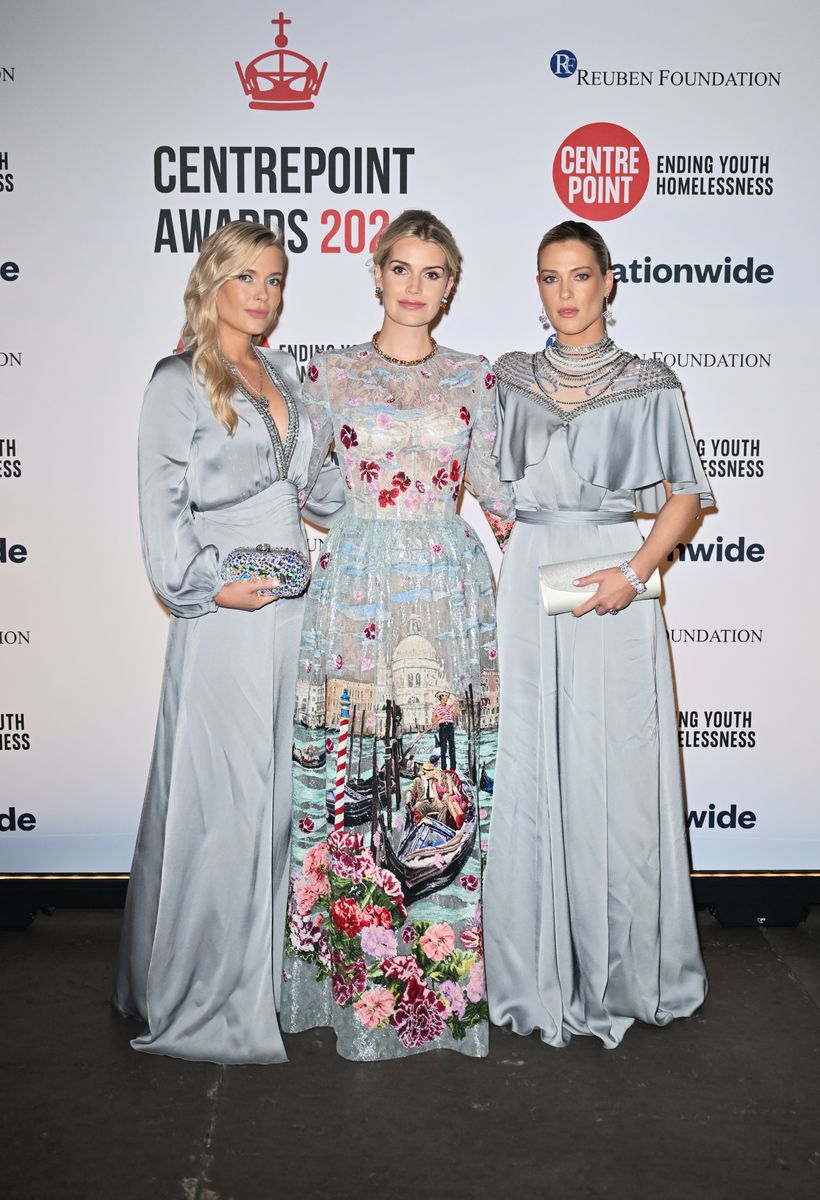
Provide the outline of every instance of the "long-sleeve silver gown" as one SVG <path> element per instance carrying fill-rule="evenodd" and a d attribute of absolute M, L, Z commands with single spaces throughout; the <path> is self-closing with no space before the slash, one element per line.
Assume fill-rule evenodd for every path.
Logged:
<path fill-rule="evenodd" d="M 186 1059 L 236 1063 L 284 1061 L 286 1057 L 277 1022 L 287 897 L 291 792 L 292 720 L 299 638 L 304 604 L 302 598 L 277 601 L 254 613 L 216 608 L 220 561 L 233 547 L 262 543 L 306 549 L 299 508 L 320 469 L 293 359 L 271 350 L 259 352 L 269 376 L 286 401 L 289 428 L 283 441 L 266 409 L 239 388 L 232 401 L 240 420 L 233 438 L 213 415 L 207 393 L 193 378 L 190 353 L 161 360 L 146 391 L 139 433 L 140 517 L 145 564 L 154 592 L 172 613 L 154 750 L 128 892 L 113 1004 L 123 1013 L 144 1018 L 148 1028 L 132 1042 L 134 1049 Z M 333 511 L 332 482 L 328 479 L 326 511 L 317 497 L 317 512 Z"/>
<path fill-rule="evenodd" d="M 607 1046 L 616 1046 L 635 1019 L 659 1025 L 696 1010 L 707 990 L 691 899 L 671 666 L 659 601 L 634 602 L 616 616 L 547 616 L 540 603 L 537 566 L 622 552 L 629 559 L 642 542 L 633 512 L 656 512 L 665 500 L 664 479 L 675 493 L 700 494 L 702 507 L 713 502 L 693 440 L 677 378 L 660 364 L 634 359 L 607 400 L 586 401 L 569 414 L 541 393 L 533 378 L 533 356 L 515 352 L 496 363 L 500 412 L 496 453 L 501 479 L 513 483 L 517 516 L 501 572 L 497 602 L 502 703 L 484 908 L 489 1006 L 492 1021 L 560 1047 L 574 1034 L 594 1034 Z"/>

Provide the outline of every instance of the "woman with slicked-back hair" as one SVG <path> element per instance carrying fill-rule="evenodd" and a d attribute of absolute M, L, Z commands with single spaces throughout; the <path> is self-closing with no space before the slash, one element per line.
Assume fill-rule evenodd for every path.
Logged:
<path fill-rule="evenodd" d="M 537 251 L 537 279 L 545 324 L 555 327 L 555 338 L 543 351 L 505 353 L 498 362 L 499 434 L 495 449 L 500 475 L 515 491 L 516 519 L 500 577 L 498 606 L 502 707 L 485 900 L 489 1002 L 492 1021 L 559 1047 L 576 1034 L 592 1035 L 614 1048 L 635 1020 L 661 1025 L 695 1011 L 707 991 L 691 897 L 671 667 L 660 604 L 646 584 L 712 498 L 691 432 L 679 382 L 667 367 L 621 350 L 608 336 L 614 280 L 608 249 L 599 233 L 583 222 L 566 221 L 547 232 Z M 644 542 L 634 519 L 635 512 L 658 514 Z M 541 595 L 539 567 L 548 591 Z"/>
<path fill-rule="evenodd" d="M 185 291 L 184 352 L 159 362 L 145 394 L 139 437 L 140 518 L 145 565 L 155 594 L 172 615 L 153 756 L 129 887 L 114 997 L 115 1007 L 147 1024 L 131 1045 L 144 1052 L 223 1063 L 268 1063 L 286 1059 L 277 1021 L 287 883 L 291 797 L 292 713 L 303 598 L 275 599 L 258 578 L 223 583 L 219 564 L 232 549 L 264 543 L 303 552 L 307 549 L 299 511 L 321 472 L 325 498 L 311 510 L 320 519 L 344 502 L 336 468 L 322 473 L 325 447 L 316 448 L 301 399 L 297 369 L 290 356 L 259 347 L 276 322 L 286 264 L 280 237 L 264 226 L 235 220 L 206 239 Z"/>

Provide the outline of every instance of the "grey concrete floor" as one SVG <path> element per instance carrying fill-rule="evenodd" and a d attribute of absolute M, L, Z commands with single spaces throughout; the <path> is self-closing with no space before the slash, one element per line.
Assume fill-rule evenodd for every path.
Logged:
<path fill-rule="evenodd" d="M 665 1029 L 634 1026 L 619 1049 L 609 1052 L 587 1038 L 559 1051 L 494 1029 L 489 1059 L 477 1062 L 445 1051 L 390 1063 L 353 1065 L 339 1058 L 326 1030 L 288 1038 L 289 1065 L 223 1068 L 137 1054 L 128 1045 L 140 1025 L 118 1017 L 106 1004 L 122 916 L 118 911 L 62 910 L 21 933 L 1 933 L 0 1194 L 13 1200 L 310 1200 L 315 1197 L 467 1200 L 499 1197 L 717 1200 L 820 1196 L 820 912 L 797 930 L 722 929 L 707 916 L 701 922 L 712 993 L 700 1013 Z"/>

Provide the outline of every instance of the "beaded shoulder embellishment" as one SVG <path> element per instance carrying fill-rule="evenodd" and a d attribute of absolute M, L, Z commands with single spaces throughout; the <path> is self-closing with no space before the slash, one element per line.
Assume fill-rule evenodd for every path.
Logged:
<path fill-rule="evenodd" d="M 535 377 L 537 355 L 521 351 L 504 353 L 494 364 L 493 371 L 501 383 L 532 400 L 557 417 L 563 425 L 567 425 L 583 413 L 659 390 L 680 389 L 680 382 L 672 371 L 664 364 L 655 360 L 642 360 L 635 354 L 625 364 L 612 391 L 605 395 L 593 397 L 579 404 L 570 411 L 564 408 L 544 394 L 537 384 Z"/>

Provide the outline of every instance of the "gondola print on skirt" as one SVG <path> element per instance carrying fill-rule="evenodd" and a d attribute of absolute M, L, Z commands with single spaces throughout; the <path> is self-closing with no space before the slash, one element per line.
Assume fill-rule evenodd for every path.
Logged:
<path fill-rule="evenodd" d="M 316 1026 L 334 1026 L 341 1055 L 355 1059 L 389 1058 L 442 1046 L 481 1056 L 488 1047 L 480 899 L 483 855 L 486 849 L 499 703 L 492 577 L 481 541 L 455 512 L 469 452 L 468 484 L 479 497 L 498 536 L 507 532 L 511 503 L 492 465 L 494 380 L 484 360 L 442 349 L 422 367 L 391 366 L 365 346 L 324 354 L 310 365 L 305 396 L 320 449 L 335 438 L 349 493 L 345 513 L 328 535 L 308 595 L 298 676 L 294 756 L 294 824 L 282 1024 L 291 1033 Z"/>

